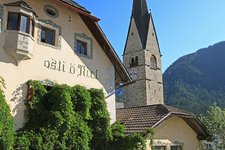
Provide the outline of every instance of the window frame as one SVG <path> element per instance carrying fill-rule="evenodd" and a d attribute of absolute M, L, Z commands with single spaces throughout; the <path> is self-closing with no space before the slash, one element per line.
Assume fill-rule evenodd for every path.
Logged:
<path fill-rule="evenodd" d="M 19 27 L 20 25 L 19 24 L 20 20 L 19 13 L 15 12 L 8 12 L 7 21 L 7 30 L 18 31 L 19 31 Z M 9 29 L 9 18 L 10 14 L 17 14 L 17 25 L 16 29 Z"/>
<path fill-rule="evenodd" d="M 139 65 L 139 63 L 138 59 L 139 59 L 137 55 L 136 57 L 132 57 L 130 61 L 130 68 L 135 67 Z"/>
<path fill-rule="evenodd" d="M 16 31 L 31 35 L 33 38 L 34 36 L 35 22 L 33 18 L 26 14 L 19 12 L 8 12 L 7 21 L 7 26 L 6 28 L 8 31 Z M 12 14 L 17 14 L 17 28 L 15 30 L 13 29 L 9 29 L 9 15 Z M 26 32 L 21 31 L 21 18 L 22 16 L 27 17 L 26 30 Z M 31 21 L 33 25 L 32 32 L 30 29 L 30 25 Z"/>
<path fill-rule="evenodd" d="M 156 147 L 163 148 L 163 150 L 167 150 L 167 146 L 156 146 L 158 145 L 152 147 L 155 149 Z"/>
<path fill-rule="evenodd" d="M 87 42 L 83 40 L 77 39 L 76 43 L 77 42 L 76 48 L 76 52 L 80 55 L 84 55 L 86 57 L 88 57 L 88 43 Z M 82 46 L 82 48 L 84 44 L 85 46 L 84 45 L 85 50 L 84 54 L 83 54 L 81 48 L 78 52 L 78 44 L 79 42 Z M 86 53 L 87 54 L 85 54 L 85 53 Z"/>
<path fill-rule="evenodd" d="M 41 33 L 40 37 L 41 35 L 40 39 L 41 43 L 50 44 L 48 45 L 56 46 L 56 30 L 45 26 L 41 26 Z M 52 42 L 54 43 L 43 42 L 42 39 L 42 31 L 44 28 L 45 32 L 47 30 L 51 32 L 53 32 L 53 36 L 52 39 L 53 39 Z M 45 34 L 45 40 L 48 39 L 46 38 L 47 34 Z"/>
<path fill-rule="evenodd" d="M 74 51 L 77 55 L 85 58 L 92 59 L 93 57 L 93 39 L 84 33 L 75 33 L 74 46 Z M 81 41 L 87 44 L 87 46 L 86 50 L 87 48 L 86 52 L 87 50 L 87 55 L 82 54 L 78 53 L 77 47 L 77 43 L 79 43 L 76 41 Z"/>
<path fill-rule="evenodd" d="M 169 147 L 171 148 L 170 149 L 172 150 L 172 146 L 173 147 L 177 148 L 175 149 L 180 148 L 180 150 L 183 150 L 183 146 L 179 145 L 173 145 Z"/>
<path fill-rule="evenodd" d="M 157 64 L 157 59 L 155 55 L 151 55 L 150 60 L 150 69 L 157 70 L 158 62 Z M 152 64 L 152 59 L 154 62 L 154 64 Z M 154 66 L 153 67 L 153 65 L 154 65 Z"/>

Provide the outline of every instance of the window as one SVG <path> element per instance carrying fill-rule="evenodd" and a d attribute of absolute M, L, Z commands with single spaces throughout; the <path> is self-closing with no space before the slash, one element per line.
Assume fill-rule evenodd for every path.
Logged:
<path fill-rule="evenodd" d="M 38 20 L 40 24 L 38 31 L 37 42 L 41 45 L 50 47 L 56 49 L 61 49 L 61 37 L 62 33 L 61 26 L 58 25 L 51 20 L 50 19 L 44 20 L 46 19 L 38 19 Z"/>
<path fill-rule="evenodd" d="M 19 15 L 18 13 L 9 13 L 8 16 L 8 24 L 7 29 L 10 30 L 18 30 Z"/>
<path fill-rule="evenodd" d="M 83 57 L 92 59 L 93 42 L 91 37 L 90 37 L 84 33 L 75 33 L 74 51 L 78 56 L 82 56 Z"/>
<path fill-rule="evenodd" d="M 138 66 L 138 56 L 136 56 L 134 60 L 134 58 L 131 58 L 130 67 L 133 67 Z"/>
<path fill-rule="evenodd" d="M 30 20 L 30 27 L 29 32 L 33 37 L 34 35 L 34 21 L 32 20 Z"/>
<path fill-rule="evenodd" d="M 21 18 L 20 25 L 20 31 L 22 32 L 29 33 L 28 26 L 29 26 L 28 21 L 28 17 L 23 15 L 21 15 L 21 16 L 20 20 Z"/>
<path fill-rule="evenodd" d="M 8 15 L 8 17 L 7 30 L 11 30 L 20 31 L 26 33 L 27 33 L 33 36 L 34 34 L 34 21 L 32 19 L 25 15 L 20 13 L 9 12 Z"/>
<path fill-rule="evenodd" d="M 150 67 L 151 69 L 155 69 L 156 71 L 157 67 L 157 61 L 155 56 L 153 54 L 150 59 Z"/>
<path fill-rule="evenodd" d="M 41 27 L 41 42 L 46 43 L 51 45 L 55 45 L 55 30 L 44 27 Z"/>
<path fill-rule="evenodd" d="M 138 65 L 138 57 L 136 55 L 135 60 L 135 64 Z"/>
<path fill-rule="evenodd" d="M 182 150 L 182 146 L 171 146 L 171 150 Z"/>
<path fill-rule="evenodd" d="M 44 11 L 46 14 L 47 15 L 50 17 L 55 18 L 59 16 L 59 14 L 56 8 L 53 7 L 49 5 L 46 5 L 44 9 Z"/>
<path fill-rule="evenodd" d="M 78 54 L 84 55 L 87 56 L 87 43 L 83 41 L 79 40 L 77 40 L 77 49 L 76 49 Z"/>
<path fill-rule="evenodd" d="M 164 146 L 154 146 L 153 149 L 156 150 L 166 150 L 166 147 Z"/>

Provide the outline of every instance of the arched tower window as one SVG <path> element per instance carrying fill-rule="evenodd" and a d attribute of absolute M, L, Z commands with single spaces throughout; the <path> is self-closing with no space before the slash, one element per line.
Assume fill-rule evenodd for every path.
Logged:
<path fill-rule="evenodd" d="M 135 60 L 134 62 L 134 58 L 131 58 L 131 64 L 134 64 Z"/>
<path fill-rule="evenodd" d="M 135 59 L 135 64 L 138 65 L 138 56 L 136 56 Z"/>
<path fill-rule="evenodd" d="M 153 54 L 150 59 L 150 68 L 153 69 L 157 69 L 157 61 L 155 56 Z"/>
<path fill-rule="evenodd" d="M 130 67 L 132 67 L 138 66 L 138 58 L 137 55 L 134 59 L 133 57 L 131 58 Z"/>

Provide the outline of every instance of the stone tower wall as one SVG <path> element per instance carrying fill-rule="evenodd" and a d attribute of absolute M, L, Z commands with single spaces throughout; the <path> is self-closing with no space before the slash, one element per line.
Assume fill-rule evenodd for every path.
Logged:
<path fill-rule="evenodd" d="M 141 18 L 136 17 L 142 13 L 147 13 L 144 6 L 136 1 L 137 2 L 133 4 L 143 7 L 143 11 L 138 9 L 133 10 L 128 36 L 123 57 L 125 66 L 129 73 L 133 76 L 134 72 L 138 72 L 138 77 L 134 79 L 133 78 L 134 82 L 132 84 L 128 85 L 124 88 L 124 107 L 132 107 L 149 105 L 158 104 L 163 104 L 164 102 L 163 90 L 162 71 L 161 54 L 153 21 L 151 14 L 148 14 L 148 17 L 140 19 Z M 131 59 L 137 57 L 138 57 L 138 64 L 131 65 Z M 148 26 L 147 30 L 141 30 L 145 25 Z M 151 62 L 151 58 L 155 58 L 154 59 L 156 63 L 152 63 Z M 134 9 L 139 7 L 133 7 Z M 140 17 L 145 17 L 141 15 Z M 157 64 L 153 66 L 152 64 Z M 141 32 L 145 31 L 146 33 Z M 148 22 L 144 21 L 148 20 Z"/>

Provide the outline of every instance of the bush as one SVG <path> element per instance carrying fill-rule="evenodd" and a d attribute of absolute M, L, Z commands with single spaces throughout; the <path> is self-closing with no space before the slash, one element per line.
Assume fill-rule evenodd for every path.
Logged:
<path fill-rule="evenodd" d="M 72 101 L 72 97 L 79 97 L 74 93 L 73 88 L 66 85 L 55 85 L 48 93 L 42 84 L 38 82 L 34 81 L 29 81 L 34 91 L 34 94 L 32 98 L 31 102 L 27 102 L 28 121 L 23 129 L 17 132 L 16 142 L 14 148 L 17 149 L 36 149 L 40 150 L 55 149 L 63 149 L 61 150 L 70 149 L 78 149 L 89 150 L 89 143 L 92 136 L 91 132 L 89 128 L 83 118 L 80 114 L 74 111 L 75 109 Z M 85 107 L 88 108 L 88 106 Z"/>
<path fill-rule="evenodd" d="M 145 131 L 147 132 L 139 133 L 134 133 L 129 135 L 125 135 L 125 129 L 124 125 L 120 124 L 119 122 L 115 122 L 112 126 L 112 131 L 113 139 L 110 143 L 110 144 L 107 149 L 110 150 L 145 150 L 146 148 L 146 136 L 150 134 L 151 137 L 153 133 L 154 132 L 149 132 L 149 130 Z"/>
<path fill-rule="evenodd" d="M 112 150 L 145 150 L 145 138 L 147 133 L 140 133 L 129 135 L 125 135 L 125 127 L 118 122 L 117 122 L 110 126 L 110 119 L 106 103 L 104 98 L 104 94 L 102 90 L 94 89 L 87 90 L 87 89 L 81 86 L 76 86 L 72 87 L 65 85 L 54 85 L 49 92 L 39 81 L 29 81 L 30 88 L 32 89 L 32 95 L 25 102 L 27 108 L 26 113 L 27 122 L 23 128 L 15 133 L 15 144 L 14 141 L 13 118 L 10 114 L 10 110 L 5 101 L 2 89 L 0 92 L 0 149 L 3 150 L 19 149 L 26 150 L 49 150 L 56 149 L 65 150 L 69 149 L 84 150 L 103 150 L 107 149 Z"/>

